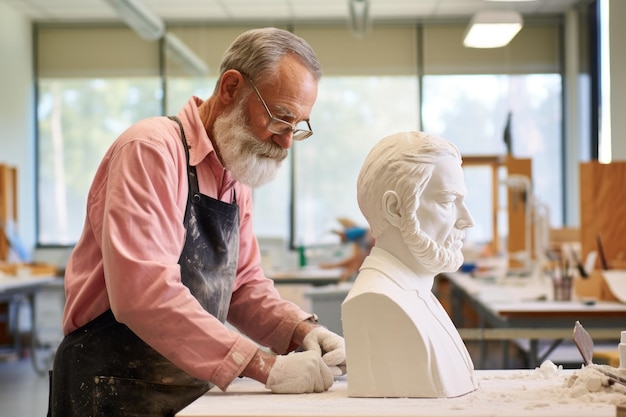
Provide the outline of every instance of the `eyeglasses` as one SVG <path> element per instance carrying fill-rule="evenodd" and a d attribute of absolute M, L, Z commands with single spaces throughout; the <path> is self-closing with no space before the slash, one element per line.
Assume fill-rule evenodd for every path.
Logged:
<path fill-rule="evenodd" d="M 310 137 L 313 133 L 309 121 L 307 120 L 300 122 L 300 127 L 286 121 L 273 116 L 253 81 L 248 77 L 246 77 L 252 86 L 256 94 L 270 118 L 267 125 L 267 129 L 272 133 L 281 135 L 292 132 L 293 141 L 300 141 Z M 307 128 L 304 128 L 304 123 L 306 123 Z"/>

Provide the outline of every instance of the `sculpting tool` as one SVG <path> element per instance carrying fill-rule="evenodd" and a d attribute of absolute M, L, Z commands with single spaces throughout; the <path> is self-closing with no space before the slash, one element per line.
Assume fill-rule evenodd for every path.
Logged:
<path fill-rule="evenodd" d="M 579 321 L 576 321 L 573 332 L 573 340 L 581 355 L 586 366 L 593 365 L 592 361 L 593 353 L 593 346 L 594 344 L 592 338 Z M 598 367 L 597 370 L 609 378 L 609 382 L 621 384 L 626 386 L 626 379 L 614 373 Z"/>

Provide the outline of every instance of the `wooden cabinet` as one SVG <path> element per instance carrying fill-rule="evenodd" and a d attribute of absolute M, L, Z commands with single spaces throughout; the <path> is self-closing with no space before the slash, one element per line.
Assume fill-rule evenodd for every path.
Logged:
<path fill-rule="evenodd" d="M 626 203 L 626 161 L 616 161 L 606 164 L 593 161 L 580 164 L 581 232 L 582 255 L 584 260 L 589 252 L 598 250 L 596 238 L 600 236 L 608 267 L 616 269 L 626 269 Z M 602 269 L 599 257 L 594 269 Z"/>

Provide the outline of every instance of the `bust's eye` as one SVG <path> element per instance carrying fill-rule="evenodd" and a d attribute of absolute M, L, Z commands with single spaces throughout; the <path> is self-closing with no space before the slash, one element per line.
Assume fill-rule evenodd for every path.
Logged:
<path fill-rule="evenodd" d="M 451 201 L 441 201 L 440 203 L 439 201 L 439 206 L 444 210 L 449 210 L 452 208 L 453 204 L 453 202 Z"/>

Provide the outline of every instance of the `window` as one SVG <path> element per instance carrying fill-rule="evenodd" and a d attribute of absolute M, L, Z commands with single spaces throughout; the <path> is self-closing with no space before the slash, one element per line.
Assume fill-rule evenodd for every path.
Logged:
<path fill-rule="evenodd" d="M 159 45 L 155 42 L 145 42 L 127 27 L 81 27 L 36 25 L 37 83 L 38 88 L 37 105 L 37 158 L 38 162 L 37 189 L 37 245 L 73 245 L 79 238 L 83 227 L 87 194 L 94 174 L 109 145 L 134 121 L 161 113 L 162 87 L 159 75 Z"/>
<path fill-rule="evenodd" d="M 357 205 L 356 183 L 362 163 L 374 144 L 387 135 L 404 130 L 416 130 L 418 126 L 418 85 L 416 76 L 333 76 L 321 80 L 319 95 L 310 119 L 315 134 L 309 139 L 294 146 L 294 176 L 295 186 L 294 195 L 295 217 L 294 244 L 307 246 L 336 241 L 337 237 L 330 232 L 339 227 L 337 217 L 348 217 L 363 226 L 367 225 Z"/>
<path fill-rule="evenodd" d="M 100 161 L 113 140 L 134 121 L 160 113 L 160 82 L 158 78 L 129 79 L 109 79 L 39 79 L 38 114 L 38 243 L 42 245 L 73 245 L 78 239 L 82 231 L 85 215 L 87 192 Z"/>
<path fill-rule="evenodd" d="M 562 114 L 561 103 L 561 76 L 557 74 L 530 74 L 526 75 L 436 75 L 423 77 L 423 116 L 424 130 L 454 142 L 464 156 L 501 155 L 507 153 L 503 135 L 509 112 L 511 117 L 512 154 L 519 158 L 532 158 L 533 190 L 538 199 L 549 206 L 552 227 L 562 226 L 562 208 L 563 192 L 562 188 L 561 133 Z M 465 170 L 468 189 L 468 205 L 476 223 L 475 227 L 467 231 L 467 238 L 476 242 L 488 242 L 493 234 L 491 219 L 492 208 L 491 195 L 485 191 L 491 189 L 491 170 L 472 168 Z M 498 230 L 507 230 L 504 226 Z"/>

